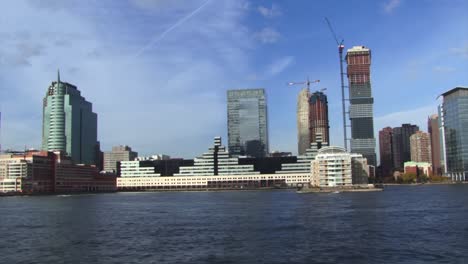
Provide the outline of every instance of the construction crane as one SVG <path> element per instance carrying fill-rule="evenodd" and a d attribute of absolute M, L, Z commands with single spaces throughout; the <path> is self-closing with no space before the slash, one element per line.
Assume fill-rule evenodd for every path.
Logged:
<path fill-rule="evenodd" d="M 346 110 L 346 105 L 345 100 L 346 102 L 345 93 L 344 75 L 343 70 L 343 56 L 344 44 L 343 46 L 344 39 L 339 40 L 337 37 L 329 20 L 325 16 L 325 19 L 330 30 L 335 40 L 338 47 L 340 66 L 341 87 L 342 97 L 342 104 L 343 124 L 344 146 L 345 149 L 348 150 L 347 145 L 347 131 Z"/>
<path fill-rule="evenodd" d="M 308 77 L 307 80 L 304 82 L 289 82 L 288 84 L 289 86 L 298 85 L 306 85 L 308 90 L 309 92 L 310 90 L 310 84 L 315 83 L 321 82 L 319 81 L 321 80 L 316 80 L 310 81 Z"/>

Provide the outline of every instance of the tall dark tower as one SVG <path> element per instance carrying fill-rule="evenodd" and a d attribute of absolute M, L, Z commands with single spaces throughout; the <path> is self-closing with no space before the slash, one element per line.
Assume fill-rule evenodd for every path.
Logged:
<path fill-rule="evenodd" d="M 379 138 L 380 160 L 380 166 L 381 172 L 383 177 L 392 176 L 393 164 L 392 139 L 393 129 L 390 127 L 386 127 L 379 131 Z"/>
<path fill-rule="evenodd" d="M 309 114 L 310 134 L 309 132 L 310 138 L 310 142 L 315 142 L 316 137 L 317 133 L 321 133 L 323 137 L 323 141 L 330 143 L 329 138 L 329 128 L 328 109 L 328 105 L 327 96 L 322 92 L 318 91 L 310 94 L 309 105 L 310 112 Z"/>
<path fill-rule="evenodd" d="M 350 105 L 349 116 L 351 123 L 351 135 L 350 146 L 351 152 L 362 154 L 367 160 L 369 165 L 376 166 L 376 156 L 375 149 L 376 143 L 374 135 L 373 108 L 374 100 L 372 96 L 370 78 L 371 50 L 363 46 L 355 46 L 347 51 L 346 59 L 347 63 L 347 74 L 349 85 L 349 97 Z"/>

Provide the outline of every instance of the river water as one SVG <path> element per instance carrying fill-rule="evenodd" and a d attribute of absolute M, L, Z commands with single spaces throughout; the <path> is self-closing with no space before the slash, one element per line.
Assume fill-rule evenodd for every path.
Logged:
<path fill-rule="evenodd" d="M 297 194 L 293 191 L 167 192 L 163 193 L 124 193 L 57 196 L 9 197 L 0 198 L 0 263 L 468 263 L 468 185 L 389 186 L 382 192 L 322 194 Z"/>

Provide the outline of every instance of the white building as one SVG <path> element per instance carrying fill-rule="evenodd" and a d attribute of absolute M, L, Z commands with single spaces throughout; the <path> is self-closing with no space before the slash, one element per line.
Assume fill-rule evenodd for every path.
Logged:
<path fill-rule="evenodd" d="M 344 187 L 356 185 L 368 185 L 369 166 L 367 164 L 367 160 L 360 154 L 349 153 L 343 148 L 330 146 L 332 147 L 325 147 L 319 150 L 315 160 L 311 162 L 311 185 L 315 187 Z"/>
<path fill-rule="evenodd" d="M 306 149 L 304 154 L 297 157 L 297 163 L 286 163 L 281 165 L 282 167 L 281 171 L 277 171 L 277 173 L 309 173 L 311 167 L 310 165 L 312 160 L 314 160 L 317 154 L 319 149 L 323 147 L 328 146 L 328 142 L 323 142 L 323 138 L 321 133 L 317 133 L 316 136 L 315 142 L 310 143 L 310 148 Z"/>
<path fill-rule="evenodd" d="M 135 161 L 121 161 L 120 164 L 120 173 L 121 177 L 159 177 L 160 175 L 161 174 L 155 172 L 155 168 L 153 166 L 149 167 L 142 167 L 140 166 L 141 162 L 137 160 Z"/>
<path fill-rule="evenodd" d="M 203 153 L 201 157 L 194 158 L 194 166 L 181 166 L 179 169 L 179 173 L 174 174 L 174 176 L 203 176 L 226 175 L 250 175 L 259 174 L 259 172 L 254 171 L 254 165 L 239 165 L 239 158 L 231 157 L 225 146 L 221 145 L 221 137 L 214 137 L 214 146 L 209 148 L 207 152 Z"/>

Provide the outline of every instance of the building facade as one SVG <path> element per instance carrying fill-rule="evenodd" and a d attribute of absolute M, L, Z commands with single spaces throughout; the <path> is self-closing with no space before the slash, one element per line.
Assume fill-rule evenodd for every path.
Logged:
<path fill-rule="evenodd" d="M 410 136 L 417 132 L 420 128 L 416 125 L 406 124 L 402 124 L 402 126 L 393 128 L 392 135 L 392 147 L 394 167 L 396 169 L 403 171 L 404 167 L 404 162 L 411 161 L 411 159 Z"/>
<path fill-rule="evenodd" d="M 239 157 L 231 157 L 225 146 L 222 145 L 221 141 L 221 137 L 214 137 L 214 145 L 208 149 L 208 152 L 203 153 L 202 156 L 195 158 L 193 166 L 183 166 L 179 168 L 179 173 L 174 174 L 174 176 L 206 176 L 229 175 L 246 175 L 259 174 L 259 172 L 254 172 L 254 165 L 239 165 Z"/>
<path fill-rule="evenodd" d="M 310 93 L 309 89 L 305 88 L 299 92 L 297 102 L 297 119 L 298 141 L 298 155 L 304 155 L 306 151 L 310 146 L 310 141 L 311 143 L 310 136 L 311 138 L 310 131 L 310 106 L 309 101 L 310 97 Z"/>
<path fill-rule="evenodd" d="M 64 193 L 87 192 L 110 192 L 116 190 L 116 177 L 113 175 L 103 175 L 99 173 L 99 169 L 95 165 L 74 164 L 70 157 L 64 155 L 64 153 L 56 152 L 37 151 L 35 152 L 27 152 L 21 155 L 3 155 L 0 159 L 0 172 L 2 172 L 0 180 L 0 192 L 33 193 Z"/>
<path fill-rule="evenodd" d="M 391 176 L 393 171 L 393 162 L 392 141 L 392 137 L 393 129 L 390 127 L 386 127 L 379 131 L 379 139 L 380 161 L 380 167 L 382 175 L 382 176 L 386 177 L 387 176 Z"/>
<path fill-rule="evenodd" d="M 433 172 L 432 171 L 432 166 L 430 163 L 426 162 L 419 162 L 409 161 L 404 163 L 404 173 L 412 173 L 416 175 L 421 176 L 425 175 L 427 176 L 431 176 Z"/>
<path fill-rule="evenodd" d="M 376 166 L 376 159 L 375 148 L 376 144 L 374 134 L 373 107 L 374 100 L 372 94 L 370 76 L 371 54 L 371 50 L 363 46 L 355 46 L 348 50 L 346 55 L 347 67 L 347 74 L 349 85 L 349 102 L 350 100 L 349 116 L 351 124 L 351 138 L 350 142 L 351 152 L 361 154 L 367 158 L 369 165 Z"/>
<path fill-rule="evenodd" d="M 309 143 L 314 142 L 318 133 L 320 133 L 324 141 L 329 143 L 329 128 L 328 107 L 328 103 L 327 96 L 323 92 L 317 91 L 310 95 L 309 102 L 309 110 L 310 108 L 309 119 L 310 129 L 309 136 Z"/>
<path fill-rule="evenodd" d="M 267 106 L 265 89 L 245 89 L 243 90 L 227 90 L 227 96 L 228 142 L 229 152 L 235 156 L 242 156 L 265 157 L 269 152 Z"/>
<path fill-rule="evenodd" d="M 410 145 L 411 161 L 418 162 L 432 163 L 431 162 L 431 139 L 429 134 L 421 131 L 417 131 L 417 132 L 410 136 Z"/>
<path fill-rule="evenodd" d="M 97 115 L 92 110 L 92 104 L 83 98 L 77 87 L 71 84 L 60 81 L 60 76 L 58 73 L 58 79 L 50 85 L 43 100 L 43 128 L 42 149 L 45 151 L 60 151 L 71 157 L 74 162 L 86 164 L 94 164 L 99 163 L 96 149 L 99 144 L 97 140 Z"/>
<path fill-rule="evenodd" d="M 310 143 L 310 147 L 306 149 L 304 154 L 297 156 L 297 162 L 291 163 L 285 163 L 281 165 L 281 170 L 276 173 L 310 173 L 310 164 L 312 160 L 314 160 L 319 150 L 324 147 L 329 146 L 329 142 L 324 142 L 321 133 L 316 133 L 314 142 Z"/>
<path fill-rule="evenodd" d="M 111 172 L 117 172 L 117 163 L 121 161 L 130 161 L 134 160 L 138 157 L 138 153 L 133 151 L 132 150 L 129 146 L 114 146 L 113 148 L 112 146 L 112 151 L 104 153 L 104 171 Z"/>
<path fill-rule="evenodd" d="M 440 138 L 439 125 L 440 121 L 439 120 L 439 116 L 436 114 L 434 114 L 428 117 L 428 132 L 430 136 L 431 156 L 431 163 L 433 167 L 433 173 L 437 175 L 442 175 L 441 158 L 441 149 Z"/>
<path fill-rule="evenodd" d="M 311 185 L 315 187 L 348 187 L 356 185 L 368 185 L 369 166 L 367 164 L 367 160 L 360 154 L 354 154 L 346 152 L 345 148 L 331 146 L 320 149 L 315 159 L 311 163 Z"/>
<path fill-rule="evenodd" d="M 468 87 L 457 87 L 442 94 L 443 98 L 442 108 L 443 114 L 443 120 L 445 151 L 445 159 L 447 175 L 457 181 L 464 181 L 468 180 Z"/>

